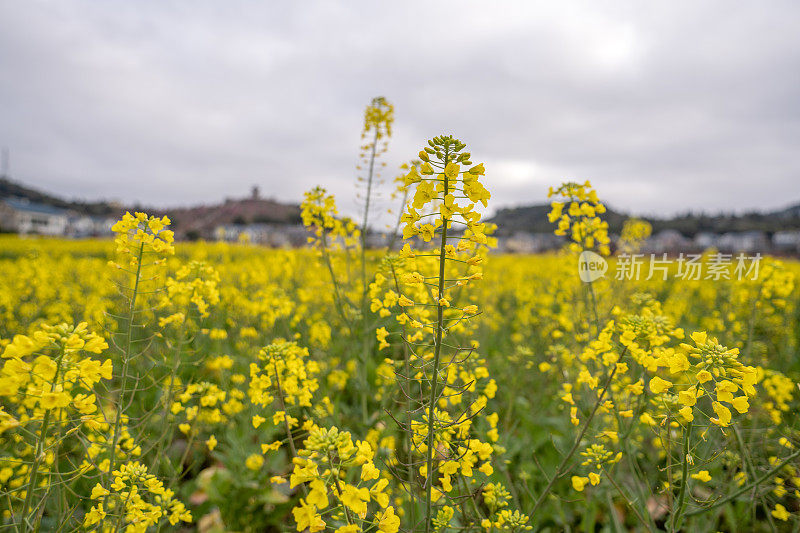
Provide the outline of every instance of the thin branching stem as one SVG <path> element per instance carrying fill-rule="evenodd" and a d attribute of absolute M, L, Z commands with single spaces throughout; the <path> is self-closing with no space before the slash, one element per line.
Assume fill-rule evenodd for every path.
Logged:
<path fill-rule="evenodd" d="M 788 456 L 782 461 L 777 464 L 771 469 L 751 483 L 742 487 L 734 492 L 710 505 L 699 508 L 685 513 L 686 517 L 698 515 L 706 512 L 723 505 L 733 500 L 769 479 L 779 472 L 785 466 L 800 455 L 800 450 L 798 450 Z"/>
<path fill-rule="evenodd" d="M 671 523 L 671 527 L 670 531 L 674 532 L 680 530 L 682 518 L 686 503 L 686 497 L 688 485 L 688 473 L 690 446 L 690 442 L 692 426 L 690 421 L 684 429 L 683 439 L 681 465 L 682 465 L 681 484 L 676 507 L 674 508 Z"/>
<path fill-rule="evenodd" d="M 144 251 L 144 243 L 140 242 L 137 254 L 137 267 L 134 276 L 134 282 L 133 291 L 130 298 L 128 313 L 128 319 L 126 333 L 126 343 L 125 348 L 122 354 L 122 379 L 119 394 L 119 404 L 115 416 L 114 427 L 110 451 L 109 466 L 104 485 L 105 490 L 109 488 L 115 466 L 117 445 L 119 440 L 121 421 L 123 417 L 123 399 L 127 389 L 128 379 L 128 368 L 130 359 L 135 311 L 136 302 L 139 289 Z"/>
<path fill-rule="evenodd" d="M 38 476 L 38 470 L 45 453 L 45 447 L 51 416 L 51 410 L 47 409 L 43 418 L 41 429 L 37 441 L 34 458 L 31 467 L 31 471 L 26 490 L 26 495 L 21 512 L 22 523 L 26 531 L 33 529 L 32 517 L 27 517 L 32 503 Z M 56 362 L 56 371 L 51 382 L 50 393 L 55 391 L 64 355 L 64 350 L 62 347 Z M 43 501 L 40 501 L 40 505 L 43 505 Z"/>
<path fill-rule="evenodd" d="M 563 458 L 547 485 L 536 501 L 533 508 L 528 514 L 529 518 L 532 518 L 541 506 L 552 489 L 556 481 L 562 477 L 569 471 L 568 464 L 576 452 L 589 428 L 596 413 L 602 403 L 606 393 L 617 370 L 617 364 L 614 364 L 607 377 L 604 383 L 603 388 L 596 401 L 590 414 L 586 420 L 567 455 Z M 624 354 L 627 349 L 626 347 L 621 354 L 620 359 Z"/>

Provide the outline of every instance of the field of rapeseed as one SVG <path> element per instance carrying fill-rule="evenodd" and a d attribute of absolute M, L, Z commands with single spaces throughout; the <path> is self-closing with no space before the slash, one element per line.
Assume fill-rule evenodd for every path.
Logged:
<path fill-rule="evenodd" d="M 0 528 L 21 531 L 336 531 L 340 533 L 418 531 L 797 531 L 800 526 L 800 483 L 798 262 L 765 258 L 745 275 L 680 276 L 675 264 L 654 276 L 615 276 L 625 256 L 611 257 L 603 204 L 589 184 L 568 183 L 553 191 L 552 227 L 570 243 L 562 252 L 537 256 L 493 255 L 493 226 L 480 220 L 491 196 L 482 183 L 486 170 L 456 137 L 431 138 L 398 179 L 397 252 L 365 249 L 369 201 L 360 222 L 337 215 L 335 199 L 320 187 L 306 193 L 302 214 L 310 236 L 308 249 L 274 250 L 243 244 L 173 242 L 169 218 L 127 213 L 115 226 L 116 241 L 0 240 Z M 365 114 L 363 184 L 367 200 L 391 131 L 392 107 L 376 98 Z M 607 275 L 589 284 L 579 278 L 578 255 L 587 251 L 610 261 Z M 633 254 L 649 230 L 643 222 L 629 222 L 617 252 Z"/>

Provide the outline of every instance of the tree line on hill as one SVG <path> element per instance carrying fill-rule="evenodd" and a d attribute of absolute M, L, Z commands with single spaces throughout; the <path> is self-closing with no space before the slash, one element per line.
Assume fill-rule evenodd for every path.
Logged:
<path fill-rule="evenodd" d="M 800 203 L 784 209 L 767 212 L 748 212 L 741 214 L 721 213 L 717 214 L 697 213 L 685 213 L 673 217 L 663 218 L 645 216 L 637 217 L 647 221 L 652 225 L 653 234 L 668 229 L 677 231 L 687 237 L 693 237 L 699 233 L 707 232 L 715 233 L 759 231 L 771 234 L 778 231 L 795 230 L 800 229 Z M 512 235 L 516 233 L 548 233 L 553 231 L 553 224 L 548 221 L 547 215 L 551 209 L 549 203 L 529 206 L 501 209 L 489 221 L 498 225 L 498 235 Z M 609 208 L 602 218 L 609 223 L 609 233 L 619 233 L 624 223 L 631 216 Z"/>

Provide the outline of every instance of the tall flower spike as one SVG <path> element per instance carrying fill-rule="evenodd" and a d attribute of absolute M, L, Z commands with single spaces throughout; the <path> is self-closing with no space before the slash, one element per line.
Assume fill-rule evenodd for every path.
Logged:
<path fill-rule="evenodd" d="M 362 252 L 366 247 L 366 237 L 369 220 L 370 206 L 375 189 L 374 185 L 380 177 L 381 170 L 387 164 L 383 162 L 378 164 L 379 157 L 388 151 L 388 143 L 392 133 L 392 126 L 394 119 L 394 107 L 383 97 L 375 97 L 365 109 L 364 122 L 361 138 L 364 142 L 361 146 L 358 166 L 357 187 L 364 183 L 364 194 L 359 198 L 363 203 L 363 214 L 361 222 L 361 236 Z M 363 266 L 364 258 L 362 255 L 362 278 L 366 278 Z"/>
<path fill-rule="evenodd" d="M 550 223 L 557 223 L 557 227 L 554 233 L 559 236 L 566 236 L 570 241 L 570 248 L 573 252 L 577 253 L 587 250 L 593 250 L 605 256 L 610 254 L 608 230 L 608 224 L 598 216 L 606 211 L 605 207 L 599 200 L 596 192 L 591 186 L 590 181 L 581 184 L 573 182 L 564 183 L 557 189 L 550 189 L 548 197 L 556 196 L 561 198 L 552 202 L 552 209 L 548 216 Z"/>
<path fill-rule="evenodd" d="M 363 204 L 363 211 L 360 226 L 360 242 L 361 246 L 360 265 L 362 291 L 361 312 L 365 315 L 367 280 L 366 265 L 367 259 L 366 254 L 367 238 L 370 216 L 370 208 L 375 192 L 375 184 L 380 178 L 380 173 L 386 162 L 377 163 L 381 155 L 388 151 L 388 143 L 392 133 L 392 126 L 394 119 L 394 107 L 383 97 L 375 97 L 365 109 L 364 124 L 361 137 L 364 142 L 361 147 L 360 162 L 358 166 L 357 186 L 364 188 L 363 195 L 359 193 L 358 198 Z"/>
<path fill-rule="evenodd" d="M 145 213 L 137 212 L 133 215 L 128 212 L 112 226 L 112 231 L 117 234 L 115 241 L 117 248 L 117 253 L 124 256 L 130 256 L 130 267 L 135 269 L 145 254 L 154 253 L 157 257 L 155 262 L 160 262 L 165 256 L 174 254 L 174 232 L 167 229 L 171 222 L 167 216 L 161 217 L 150 216 Z"/>
<path fill-rule="evenodd" d="M 392 126 L 394 119 L 394 106 L 383 96 L 373 98 L 369 106 L 365 109 L 364 126 L 362 133 L 362 138 L 367 138 L 370 132 L 374 130 L 377 139 L 380 140 L 392 136 Z"/>
<path fill-rule="evenodd" d="M 130 286 L 120 286 L 126 297 L 127 308 L 117 334 L 119 341 L 114 343 L 121 347 L 121 374 L 118 395 L 120 408 L 114 414 L 112 437 L 109 448 L 110 458 L 109 474 L 113 471 L 118 458 L 116 452 L 124 427 L 125 409 L 127 396 L 135 392 L 128 389 L 131 384 L 139 381 L 129 374 L 130 360 L 135 356 L 134 349 L 135 324 L 138 312 L 137 300 L 143 288 L 141 282 L 148 279 L 145 274 L 146 267 L 163 264 L 166 260 L 166 256 L 174 254 L 174 232 L 168 229 L 171 220 L 166 216 L 162 217 L 149 216 L 145 213 L 137 212 L 133 215 L 126 211 L 122 219 L 113 225 L 112 231 L 117 234 L 115 241 L 118 257 L 127 259 L 130 267 Z M 111 476 L 107 475 L 104 481 L 104 488 L 108 489 L 111 482 Z M 111 262 L 114 267 L 124 269 L 122 265 Z M 152 262 L 148 257 L 153 256 Z"/>
<path fill-rule="evenodd" d="M 423 390 L 417 417 L 407 421 L 404 430 L 412 436 L 409 451 L 423 455 L 418 470 L 423 477 L 419 487 L 423 493 L 426 531 L 430 529 L 438 515 L 432 505 L 442 499 L 456 500 L 477 472 L 488 475 L 492 472 L 491 462 L 492 446 L 474 437 L 472 417 L 483 409 L 494 394 L 494 382 L 482 383 L 480 379 L 489 376 L 482 361 L 473 356 L 478 343 L 459 346 L 456 337 L 469 333 L 469 319 L 479 312 L 477 305 L 464 302 L 463 288 L 482 277 L 481 265 L 488 247 L 493 245 L 492 227 L 482 222 L 476 204 L 487 205 L 490 194 L 480 181 L 485 172 L 483 165 L 473 165 L 464 143 L 450 136 L 437 136 L 418 154 L 422 164 L 411 166 L 403 182 L 409 190 L 410 202 L 401 217 L 403 237 L 421 246 L 434 240 L 439 252 L 417 254 L 408 242 L 400 253 L 403 264 L 396 270 L 392 268 L 395 286 L 386 293 L 383 299 L 373 298 L 375 308 L 398 308 L 397 322 L 403 329 L 401 337 L 410 355 L 403 371 L 395 371 L 399 379 L 419 383 Z M 389 347 L 391 335 L 385 328 L 379 328 L 376 333 L 381 348 Z M 411 390 L 411 384 L 400 387 Z"/>
<path fill-rule="evenodd" d="M 363 213 L 360 226 L 360 252 L 359 256 L 361 292 L 359 302 L 359 312 L 362 334 L 361 341 L 360 362 L 362 386 L 361 400 L 362 416 L 366 417 L 368 409 L 368 369 L 370 365 L 371 344 L 366 333 L 370 328 L 368 288 L 369 282 L 367 271 L 367 240 L 370 218 L 370 207 L 376 192 L 375 185 L 380 182 L 380 173 L 386 162 L 378 163 L 380 156 L 388 151 L 388 143 L 392 133 L 392 125 L 394 118 L 394 107 L 383 97 L 375 97 L 365 111 L 364 124 L 361 138 L 367 142 L 361 146 L 359 171 L 367 172 L 365 176 L 361 175 L 357 176 L 357 185 L 364 183 L 364 196 L 358 195 L 363 204 Z"/>

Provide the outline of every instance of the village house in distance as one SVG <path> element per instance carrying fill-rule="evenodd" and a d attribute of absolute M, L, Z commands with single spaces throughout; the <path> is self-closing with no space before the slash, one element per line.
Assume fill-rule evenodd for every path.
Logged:
<path fill-rule="evenodd" d="M 83 215 L 74 211 L 42 203 L 32 202 L 25 198 L 7 198 L 0 201 L 0 231 L 16 233 L 22 235 L 34 235 L 57 236 L 80 238 L 107 236 L 111 236 L 111 227 L 114 222 L 114 218 Z"/>

